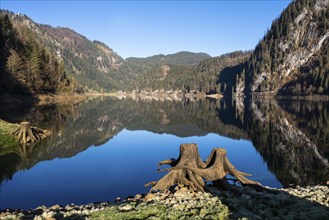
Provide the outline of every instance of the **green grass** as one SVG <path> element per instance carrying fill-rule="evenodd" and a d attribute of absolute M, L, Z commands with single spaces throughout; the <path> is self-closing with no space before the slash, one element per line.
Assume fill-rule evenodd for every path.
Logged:
<path fill-rule="evenodd" d="M 20 146 L 20 145 L 16 138 L 10 134 L 14 131 L 14 130 L 18 128 L 18 125 L 16 124 L 12 124 L 4 121 L 0 119 L 0 155 L 3 155 L 10 152 L 17 147 Z"/>
<path fill-rule="evenodd" d="M 147 206 L 142 210 L 135 210 L 127 212 L 120 212 L 115 206 L 107 208 L 106 210 L 98 212 L 92 214 L 92 219 L 106 220 L 107 219 L 111 220 L 122 219 L 146 219 L 152 217 L 158 216 L 166 212 L 166 207 L 161 205 L 149 205 L 151 206 Z"/>

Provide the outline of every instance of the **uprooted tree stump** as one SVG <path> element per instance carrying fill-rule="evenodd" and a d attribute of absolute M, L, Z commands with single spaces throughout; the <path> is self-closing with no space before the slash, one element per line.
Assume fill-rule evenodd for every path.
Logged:
<path fill-rule="evenodd" d="M 24 121 L 25 122 L 21 122 L 19 126 L 16 130 L 12 132 L 12 136 L 13 135 L 17 137 L 19 142 L 23 144 L 37 142 L 49 135 L 49 132 L 45 130 L 44 130 L 34 127 L 31 126 L 30 122 Z"/>
<path fill-rule="evenodd" d="M 176 185 L 182 184 L 194 191 L 199 190 L 203 192 L 207 181 L 212 181 L 214 187 L 239 193 L 241 189 L 235 186 L 231 185 L 226 177 L 229 174 L 234 177 L 243 185 L 257 186 L 260 187 L 260 183 L 248 179 L 244 176 L 251 176 L 251 175 L 237 170 L 230 162 L 227 157 L 225 148 L 214 148 L 205 162 L 201 160 L 198 150 L 198 146 L 195 144 L 180 144 L 180 154 L 178 159 L 165 160 L 158 163 L 159 166 L 164 165 L 169 165 L 172 167 L 163 170 L 159 170 L 159 172 L 169 170 L 169 173 L 158 181 L 151 182 L 145 185 L 146 187 L 152 185 L 151 191 L 164 190 Z"/>

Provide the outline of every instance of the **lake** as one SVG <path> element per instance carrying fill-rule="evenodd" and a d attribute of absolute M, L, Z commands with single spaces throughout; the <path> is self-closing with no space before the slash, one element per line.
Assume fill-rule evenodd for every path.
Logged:
<path fill-rule="evenodd" d="M 180 143 L 198 143 L 201 158 L 205 159 L 215 147 L 226 148 L 228 158 L 237 169 L 252 174 L 250 178 L 270 187 L 285 187 L 295 185 L 307 185 L 328 182 L 329 170 L 329 102 L 267 100 L 265 101 L 224 99 L 220 100 L 178 101 L 149 101 L 103 97 L 86 100 L 75 104 L 70 103 L 39 105 L 24 108 L 19 111 L 17 107 L 0 109 L 0 118 L 13 122 L 28 120 L 34 125 L 52 131 L 52 135 L 35 146 L 22 147 L 14 152 L 0 156 L 0 209 L 9 208 L 34 208 L 41 205 L 50 206 L 56 204 L 81 204 L 102 201 L 112 201 L 117 197 L 125 198 L 138 193 L 145 193 L 150 189 L 143 186 L 147 183 L 159 179 L 167 173 L 157 173 L 157 162 L 167 159 L 178 157 Z"/>

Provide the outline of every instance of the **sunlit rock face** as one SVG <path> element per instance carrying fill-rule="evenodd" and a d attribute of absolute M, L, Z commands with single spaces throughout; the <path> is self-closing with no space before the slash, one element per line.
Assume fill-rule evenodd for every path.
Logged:
<path fill-rule="evenodd" d="M 327 59 L 326 51 L 328 51 L 329 45 L 329 29 L 328 25 L 329 21 L 328 0 L 318 0 L 313 2 L 312 1 L 293 1 L 273 23 L 272 26 L 264 37 L 256 47 L 249 61 L 243 72 L 239 74 L 236 86 L 236 90 L 237 94 L 244 93 L 248 95 L 251 93 L 260 93 L 264 95 L 281 95 L 324 94 L 327 89 L 325 82 L 327 79 L 326 75 L 318 69 L 323 69 Z M 317 81 L 319 77 L 321 80 Z"/>

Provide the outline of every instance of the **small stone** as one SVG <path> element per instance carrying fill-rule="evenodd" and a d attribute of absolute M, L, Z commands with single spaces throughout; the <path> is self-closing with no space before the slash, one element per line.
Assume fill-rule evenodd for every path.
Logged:
<path fill-rule="evenodd" d="M 127 205 L 123 206 L 117 208 L 121 211 L 129 211 L 134 209 L 134 207 L 130 205 Z"/>
<path fill-rule="evenodd" d="M 14 214 L 10 214 L 6 215 L 7 216 L 3 219 L 17 219 L 17 216 Z"/>
<path fill-rule="evenodd" d="M 36 216 L 32 219 L 35 220 L 42 220 L 44 219 L 40 216 Z"/>
<path fill-rule="evenodd" d="M 55 215 L 53 214 L 57 214 L 55 212 L 51 211 L 47 211 L 43 213 L 42 216 L 43 218 L 48 219 L 53 217 Z"/>
<path fill-rule="evenodd" d="M 120 196 L 119 198 L 118 196 L 115 200 L 116 203 L 120 202 L 121 200 Z"/>
<path fill-rule="evenodd" d="M 247 195 L 244 194 L 240 197 L 244 200 L 248 200 L 252 198 L 251 197 Z"/>
<path fill-rule="evenodd" d="M 145 202 L 146 201 L 154 200 L 155 196 L 154 194 L 150 193 L 148 194 L 144 197 Z"/>
<path fill-rule="evenodd" d="M 89 210 L 84 210 L 83 209 L 82 214 L 86 215 L 89 215 L 90 214 Z"/>
<path fill-rule="evenodd" d="M 38 206 L 36 209 L 36 210 L 39 209 L 43 210 L 46 209 L 46 206 L 42 205 L 43 206 Z"/>
<path fill-rule="evenodd" d="M 56 210 L 62 208 L 58 205 L 54 205 L 49 208 L 49 209 Z"/>
<path fill-rule="evenodd" d="M 136 194 L 134 198 L 136 200 L 138 200 L 142 198 L 143 197 L 139 194 Z"/>
<path fill-rule="evenodd" d="M 176 204 L 176 207 L 173 207 L 181 211 L 183 211 L 184 210 L 186 206 L 182 204 Z"/>
<path fill-rule="evenodd" d="M 202 219 L 203 218 L 208 214 L 208 211 L 205 209 L 203 207 L 200 211 L 199 215 Z"/>
<path fill-rule="evenodd" d="M 179 191 L 182 193 L 187 193 L 189 190 L 185 187 L 181 187 Z"/>
<path fill-rule="evenodd" d="M 128 202 L 131 202 L 135 200 L 134 198 L 130 198 L 130 197 L 126 199 Z"/>
<path fill-rule="evenodd" d="M 66 205 L 65 207 L 66 211 L 67 209 L 68 211 L 73 209 L 74 208 L 68 205 Z"/>
<path fill-rule="evenodd" d="M 211 201 L 215 202 L 219 201 L 218 197 L 215 197 L 211 198 Z"/>
<path fill-rule="evenodd" d="M 177 201 L 175 200 L 171 200 L 169 204 L 172 205 L 177 203 Z"/>

